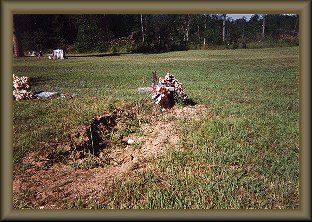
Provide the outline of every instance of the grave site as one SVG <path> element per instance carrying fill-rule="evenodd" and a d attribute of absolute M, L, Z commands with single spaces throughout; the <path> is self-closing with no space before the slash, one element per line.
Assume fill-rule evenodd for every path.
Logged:
<path fill-rule="evenodd" d="M 166 143 L 177 146 L 179 138 L 175 123 L 176 119 L 199 119 L 208 111 L 208 106 L 196 104 L 184 91 L 181 84 L 173 74 L 168 73 L 158 80 L 155 70 L 151 76 L 151 86 L 138 88 L 138 92 L 150 94 L 153 105 L 153 110 L 150 117 L 143 116 L 140 111 L 133 108 L 129 110 L 115 108 L 91 119 L 87 125 L 80 126 L 72 131 L 70 135 L 70 142 L 51 142 L 43 145 L 45 150 L 37 152 L 32 152 L 21 160 L 29 168 L 21 175 L 16 177 L 13 188 L 16 193 L 26 178 L 31 180 L 28 189 L 36 188 L 42 184 L 39 196 L 34 196 L 40 209 L 49 208 L 47 209 L 60 208 L 57 204 L 60 192 L 71 192 L 70 196 L 64 198 L 69 200 L 82 195 L 104 195 L 108 191 L 102 188 L 119 177 L 130 175 L 133 170 L 143 171 L 150 167 L 150 159 L 161 155 L 166 149 Z M 64 98 L 74 98 L 68 93 L 60 94 L 56 92 L 34 93 L 30 91 L 30 78 L 26 76 L 19 77 L 13 73 L 13 97 L 16 101 L 25 100 L 48 100 Z M 139 128 L 140 135 L 136 133 L 130 133 L 133 125 Z M 71 163 L 76 168 L 75 172 L 65 168 Z M 86 182 L 90 184 L 89 191 L 82 188 Z M 47 177 L 47 174 L 55 174 L 57 180 Z M 78 181 L 74 181 L 72 177 L 76 178 L 82 176 Z M 87 175 L 89 181 L 83 181 Z M 122 131 L 130 132 L 117 134 Z M 72 190 L 73 184 L 76 189 Z"/>
<path fill-rule="evenodd" d="M 299 132 L 297 115 L 299 107 L 298 94 L 298 46 L 275 49 L 225 50 L 195 50 L 154 54 L 127 54 L 116 56 L 77 56 L 66 54 L 67 59 L 50 59 L 45 55 L 39 59 L 31 57 L 14 59 L 13 69 L 13 209 L 266 209 L 293 209 L 299 207 Z"/>

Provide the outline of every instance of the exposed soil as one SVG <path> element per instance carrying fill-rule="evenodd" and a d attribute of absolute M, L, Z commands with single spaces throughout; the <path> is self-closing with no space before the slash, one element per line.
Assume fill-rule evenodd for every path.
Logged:
<path fill-rule="evenodd" d="M 116 146 L 109 139 L 108 135 L 109 131 L 117 130 L 121 128 L 124 112 L 118 110 L 110 114 L 108 113 L 94 118 L 91 122 L 89 126 L 83 126 L 73 133 L 71 143 L 61 144 L 48 144 L 46 151 L 34 152 L 29 153 L 23 160 L 23 165 L 28 167 L 22 174 L 14 175 L 13 184 L 13 208 L 30 207 L 42 209 L 59 209 L 67 207 L 63 204 L 79 199 L 96 201 L 106 193 L 116 178 L 129 177 L 133 175 L 139 170 L 145 170 L 153 167 L 151 163 L 153 158 L 159 158 L 168 149 L 179 149 L 179 137 L 177 129 L 177 119 L 187 121 L 191 119 L 199 120 L 205 114 L 209 107 L 202 105 L 196 105 L 192 106 L 179 107 L 177 106 L 161 114 L 150 117 L 148 123 L 139 123 L 139 132 L 130 134 L 122 139 L 121 145 Z M 99 165 L 86 169 L 82 169 L 75 167 L 74 163 L 86 161 L 84 152 L 92 153 L 91 160 L 98 161 Z M 62 155 L 56 153 L 59 146 L 63 148 Z"/>

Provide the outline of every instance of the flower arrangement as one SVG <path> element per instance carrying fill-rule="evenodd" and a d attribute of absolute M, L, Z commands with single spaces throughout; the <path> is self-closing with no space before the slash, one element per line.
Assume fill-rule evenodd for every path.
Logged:
<path fill-rule="evenodd" d="M 155 104 L 160 105 L 161 110 L 163 111 L 167 110 L 172 107 L 175 103 L 176 102 L 180 100 L 184 103 L 188 98 L 187 94 L 184 91 L 181 83 L 177 80 L 173 74 L 167 73 L 164 77 L 160 77 L 158 83 L 159 84 L 154 83 L 151 90 L 152 94 L 152 99 L 154 100 Z"/>
<path fill-rule="evenodd" d="M 13 92 L 13 96 L 17 101 L 25 99 L 32 99 L 34 96 L 32 92 L 30 91 L 30 87 L 29 82 L 30 78 L 26 76 L 23 76 L 19 77 L 15 74 L 13 74 L 13 85 L 14 89 Z"/>

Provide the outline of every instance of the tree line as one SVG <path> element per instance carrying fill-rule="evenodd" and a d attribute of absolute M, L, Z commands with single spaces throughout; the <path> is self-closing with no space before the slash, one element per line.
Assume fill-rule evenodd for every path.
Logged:
<path fill-rule="evenodd" d="M 32 50 L 47 52 L 52 49 L 61 48 L 68 52 L 148 52 L 160 52 L 193 49 L 226 48 L 249 48 L 261 43 L 272 43 L 281 42 L 294 45 L 299 43 L 298 37 L 299 29 L 299 15 L 293 14 L 254 14 L 248 21 L 245 17 L 235 20 L 225 14 L 78 14 L 15 14 L 13 17 L 13 51 L 15 56 L 21 56 Z"/>

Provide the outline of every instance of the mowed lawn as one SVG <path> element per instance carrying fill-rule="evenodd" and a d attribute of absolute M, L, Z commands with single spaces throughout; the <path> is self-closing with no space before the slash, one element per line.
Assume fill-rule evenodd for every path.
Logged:
<path fill-rule="evenodd" d="M 42 142 L 67 141 L 71 131 L 81 125 L 89 123 L 91 118 L 108 110 L 112 103 L 115 107 L 137 107 L 149 113 L 153 104 L 148 94 L 140 94 L 137 88 L 151 85 L 151 72 L 156 71 L 159 77 L 170 71 L 183 85 L 186 93 L 199 104 L 206 104 L 209 108 L 209 116 L 199 121 L 177 121 L 180 138 L 178 150 L 170 149 L 163 157 L 154 160 L 155 170 L 139 173 L 135 178 L 119 179 L 109 194 L 109 201 L 100 203 L 76 201 L 68 204 L 68 208 L 126 208 L 175 209 L 193 208 L 200 209 L 228 209 L 245 208 L 294 209 L 300 207 L 299 182 L 299 83 L 300 76 L 299 61 L 299 47 L 232 50 L 211 50 L 172 52 L 157 54 L 125 54 L 110 56 L 70 56 L 64 60 L 49 60 L 45 57 L 40 59 L 27 57 L 13 60 L 13 72 L 19 76 L 28 76 L 32 78 L 32 91 L 49 91 L 75 93 L 79 95 L 73 99 L 63 100 L 59 98 L 45 101 L 13 101 L 13 124 L 14 174 L 20 174 L 26 166 L 21 165 L 21 158 L 31 151 L 39 149 Z"/>

